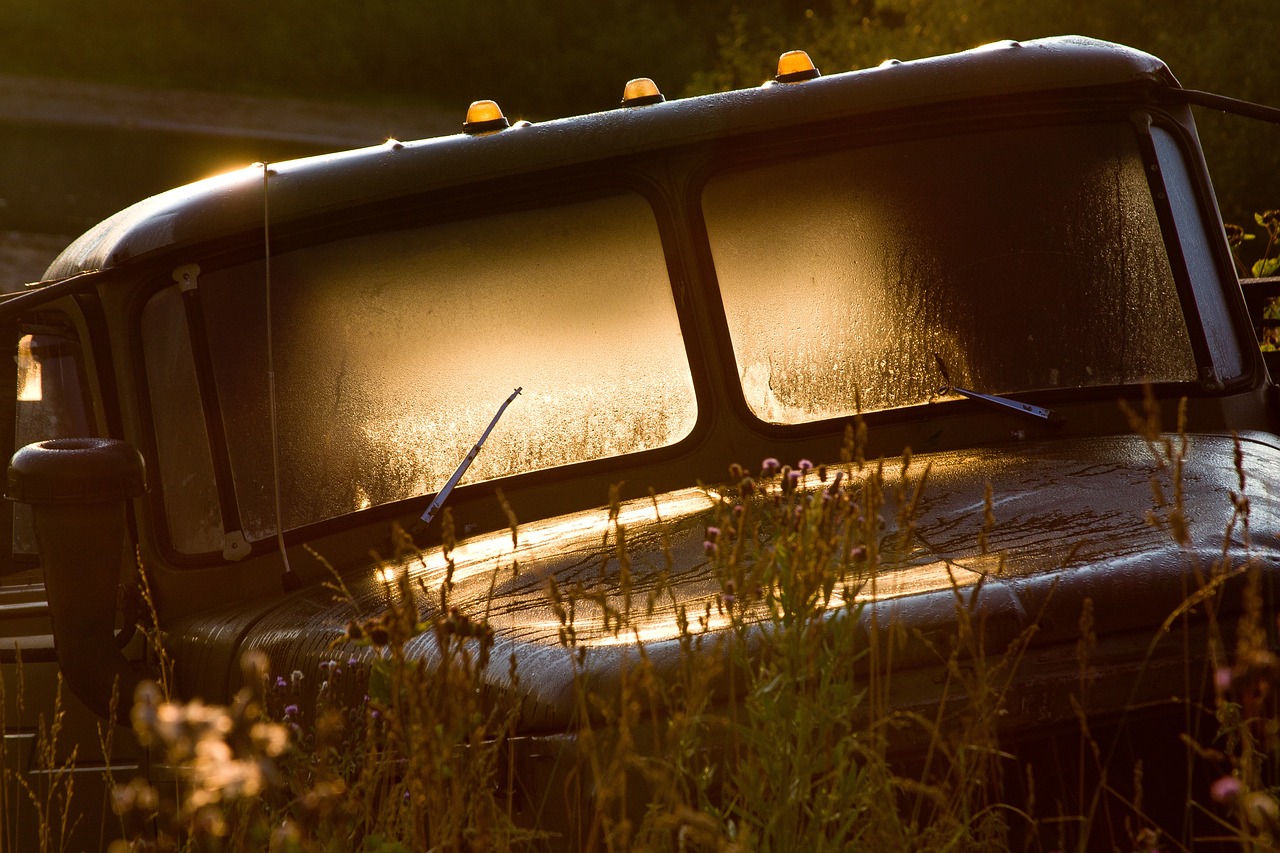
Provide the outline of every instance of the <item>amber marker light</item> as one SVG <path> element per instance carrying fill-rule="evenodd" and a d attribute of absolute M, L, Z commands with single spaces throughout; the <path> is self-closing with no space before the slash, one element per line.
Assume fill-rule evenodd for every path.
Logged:
<path fill-rule="evenodd" d="M 777 74 L 775 80 L 782 83 L 795 83 L 820 77 L 820 73 L 805 50 L 793 50 L 782 54 L 779 58 Z"/>
<path fill-rule="evenodd" d="M 477 135 L 489 133 L 509 128 L 509 122 L 496 102 L 489 100 L 479 100 L 474 102 L 469 106 L 463 126 L 463 132 L 472 135 Z"/>
<path fill-rule="evenodd" d="M 641 106 L 664 102 L 665 98 L 652 79 L 645 77 L 629 80 L 624 88 L 623 98 L 621 102 L 623 106 L 630 107 Z"/>

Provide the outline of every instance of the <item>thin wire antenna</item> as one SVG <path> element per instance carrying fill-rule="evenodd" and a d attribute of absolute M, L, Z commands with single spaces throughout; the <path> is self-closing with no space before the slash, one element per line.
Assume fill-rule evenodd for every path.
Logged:
<path fill-rule="evenodd" d="M 269 176 L 271 172 L 268 162 L 262 164 L 263 174 L 263 214 L 266 344 L 270 440 L 271 444 L 274 511 L 277 543 L 284 566 L 284 572 L 281 579 L 285 591 L 291 591 L 301 586 L 301 580 L 292 570 L 285 544 L 282 519 L 276 394 L 271 302 L 271 260 L 270 241 Z"/>

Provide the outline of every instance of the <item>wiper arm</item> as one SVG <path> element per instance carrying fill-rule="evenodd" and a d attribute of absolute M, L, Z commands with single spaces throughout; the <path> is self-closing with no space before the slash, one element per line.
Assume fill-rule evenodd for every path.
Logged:
<path fill-rule="evenodd" d="M 1062 415 L 1047 408 L 1037 406 L 1001 396 L 986 394 L 954 386 L 941 356 L 935 352 L 934 357 L 945 384 L 939 391 L 940 394 L 950 392 L 985 403 L 997 408 L 1035 418 L 1050 424 L 1057 425 L 1064 423 L 1065 419 Z"/>
<path fill-rule="evenodd" d="M 467 454 L 454 472 L 421 517 L 421 522 L 423 526 L 429 525 L 435 514 L 441 507 L 451 492 L 478 454 L 487 438 L 507 408 L 522 391 L 522 387 L 517 387 L 513 392 L 501 405 L 489 424 L 473 447 Z"/>

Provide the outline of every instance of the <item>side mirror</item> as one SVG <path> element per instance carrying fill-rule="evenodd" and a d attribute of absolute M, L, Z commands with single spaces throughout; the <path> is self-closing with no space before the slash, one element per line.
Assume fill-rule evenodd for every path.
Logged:
<path fill-rule="evenodd" d="M 62 438 L 27 445 L 14 454 L 9 467 L 7 498 L 31 505 L 53 627 L 55 650 L 60 668 L 72 692 L 101 717 L 109 717 L 113 690 L 118 688 L 117 722 L 127 723 L 133 693 L 139 682 L 150 675 L 140 666 L 123 658 L 114 641 L 117 588 L 128 541 L 127 502 L 145 491 L 145 470 L 142 456 L 130 444 L 114 439 L 88 438 Z"/>

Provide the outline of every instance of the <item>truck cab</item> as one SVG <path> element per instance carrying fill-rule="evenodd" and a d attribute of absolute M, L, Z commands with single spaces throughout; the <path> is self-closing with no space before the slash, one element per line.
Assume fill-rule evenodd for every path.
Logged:
<path fill-rule="evenodd" d="M 1073 729 L 1081 613 L 1088 600 L 1096 639 L 1089 713 L 1103 725 L 1209 704 L 1224 637 L 1241 614 L 1247 564 L 1271 579 L 1280 563 L 1280 454 L 1275 389 L 1258 349 L 1184 91 L 1160 59 L 1119 45 L 1069 37 L 995 44 L 962 53 L 825 76 L 802 63 L 759 88 L 668 101 L 641 80 L 615 110 L 537 123 L 507 121 L 496 104 L 478 102 L 459 134 L 244 168 L 141 201 L 81 236 L 28 291 L 0 300 L 16 395 L 0 423 L 12 451 L 2 623 L 7 684 L 17 659 L 64 675 L 77 703 L 119 722 L 157 660 L 131 628 L 151 607 L 175 697 L 227 704 L 241 685 L 240 662 L 249 651 L 316 686 L 332 654 L 372 655 L 348 630 L 389 606 L 388 566 L 411 577 L 422 613 L 447 575 L 454 607 L 486 618 L 500 647 L 487 683 L 521 695 L 522 773 L 550 786 L 539 759 L 574 729 L 574 662 L 546 589 L 594 584 L 605 600 L 623 595 L 615 530 L 627 528 L 629 585 L 669 588 L 629 635 L 584 625 L 573 639 L 601 684 L 641 645 L 652 653 L 680 642 L 683 613 L 710 613 L 725 591 L 714 583 L 707 530 L 737 484 L 728 473 L 773 457 L 799 470 L 843 470 L 850 483 L 881 459 L 888 490 L 924 480 L 910 539 L 898 539 L 894 500 L 885 500 L 880 583 L 858 612 L 941 642 L 953 631 L 957 594 L 983 614 L 992 655 L 1035 628 L 1003 710 L 1009 744 Z M 895 707 L 937 707 L 935 646 L 908 642 L 895 660 Z M 520 389 L 447 499 L 448 524 L 421 520 L 514 389 Z M 1216 571 L 1214 619 L 1187 603 Z M 1135 434 L 1132 412 L 1147 412 L 1150 433 Z M 511 682 L 508 651 L 524 675 Z"/>

